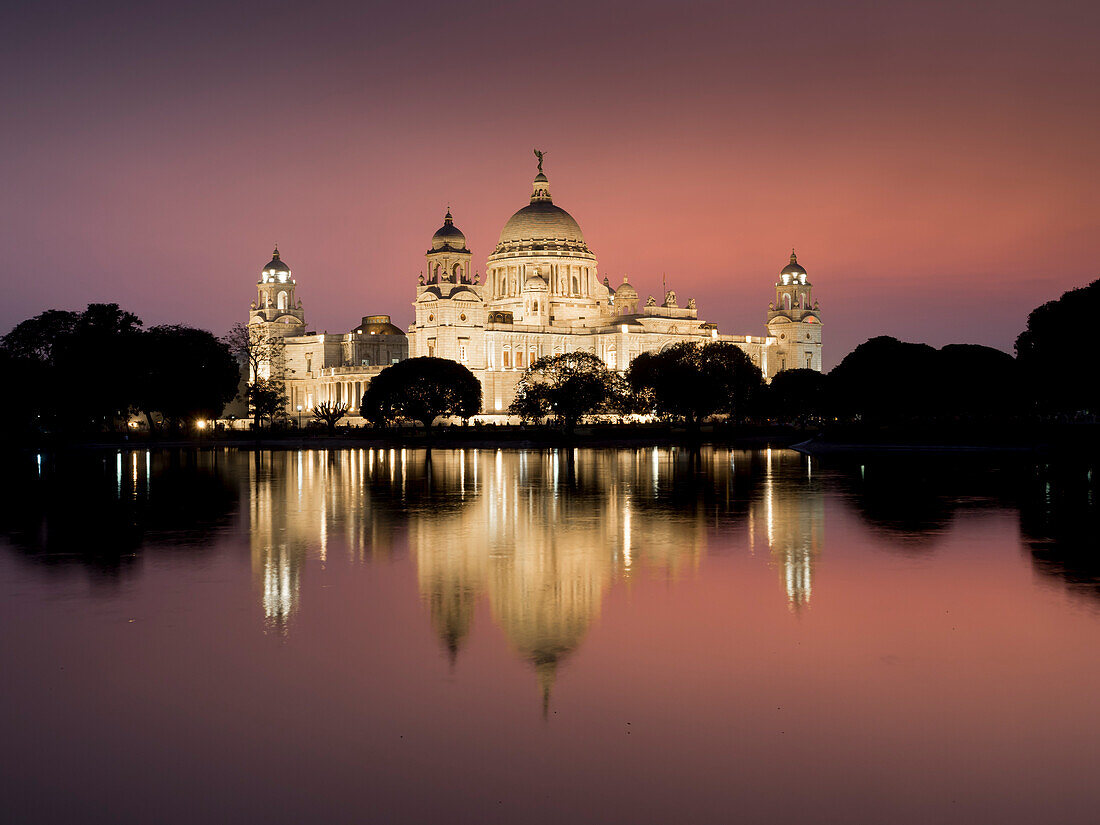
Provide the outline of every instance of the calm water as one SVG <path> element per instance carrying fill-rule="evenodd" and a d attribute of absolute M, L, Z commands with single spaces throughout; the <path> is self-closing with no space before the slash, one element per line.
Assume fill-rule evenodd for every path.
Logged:
<path fill-rule="evenodd" d="M 1094 823 L 1100 803 L 1100 565 L 1095 554 L 1096 490 L 1087 467 L 988 466 L 988 459 L 819 463 L 790 451 L 559 451 L 131 452 L 27 459 L 5 478 L 0 539 L 0 819 L 6 822 L 524 822 Z"/>

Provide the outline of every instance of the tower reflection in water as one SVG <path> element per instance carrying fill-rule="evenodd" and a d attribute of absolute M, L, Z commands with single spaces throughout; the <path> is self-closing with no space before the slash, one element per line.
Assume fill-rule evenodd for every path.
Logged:
<path fill-rule="evenodd" d="M 824 501 L 823 481 L 820 473 L 814 478 L 813 458 L 792 452 L 767 449 L 764 453 L 764 470 L 759 498 L 752 502 L 749 524 L 750 549 L 754 551 L 763 536 L 774 566 L 780 570 L 790 609 L 798 610 L 810 604 L 813 587 L 814 563 L 823 543 Z"/>
<path fill-rule="evenodd" d="M 389 449 L 255 453 L 250 456 L 251 541 L 255 573 L 267 620 L 284 631 L 299 605 L 301 577 L 308 557 L 324 562 L 333 536 L 359 560 L 392 553 L 394 547 L 407 546 L 416 567 L 419 590 L 434 629 L 450 657 L 455 657 L 470 633 L 478 605 L 487 599 L 492 618 L 516 653 L 531 664 L 546 697 L 560 663 L 577 648 L 596 619 L 612 583 L 646 573 L 674 579 L 695 570 L 717 535 L 720 547 L 757 553 L 762 547 L 779 570 L 792 609 L 810 604 L 814 561 L 823 540 L 823 492 L 808 458 L 786 451 L 685 450 L 650 448 L 641 450 L 435 451 Z"/>

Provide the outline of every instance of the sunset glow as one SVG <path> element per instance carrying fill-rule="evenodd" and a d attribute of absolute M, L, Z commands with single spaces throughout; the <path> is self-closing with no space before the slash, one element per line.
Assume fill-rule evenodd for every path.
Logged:
<path fill-rule="evenodd" d="M 319 4 L 275 10 L 204 5 L 152 10 L 142 5 L 23 9 L 9 25 L 9 48 L 2 57 L 6 125 L 0 134 L 5 184 L 0 235 L 8 276 L 0 327 L 52 307 L 116 300 L 150 323 L 187 322 L 221 333 L 244 315 L 260 267 L 275 241 L 292 265 L 313 329 L 346 330 L 366 313 L 388 313 L 405 328 L 424 251 L 448 204 L 469 240 L 474 267 L 482 271 L 503 223 L 529 195 L 532 146 L 544 147 L 557 201 L 574 215 L 612 284 L 626 272 L 641 295 L 660 295 L 662 278 L 683 297 L 695 297 L 724 334 L 760 330 L 778 272 L 794 245 L 827 312 L 826 369 L 868 336 L 885 333 L 930 343 L 975 342 L 1010 349 L 1032 306 L 1094 279 L 1098 206 L 1095 176 L 1098 71 L 1093 40 L 1100 14 L 1074 3 L 912 4 L 600 4 Z"/>

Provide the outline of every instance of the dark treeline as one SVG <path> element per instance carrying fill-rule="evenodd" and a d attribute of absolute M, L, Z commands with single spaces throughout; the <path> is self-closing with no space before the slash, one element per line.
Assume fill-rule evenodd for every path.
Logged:
<path fill-rule="evenodd" d="M 620 421 L 639 415 L 682 424 L 695 432 L 707 421 L 731 427 L 746 423 L 855 430 L 856 438 L 889 429 L 904 438 L 923 428 L 936 436 L 972 437 L 975 432 L 995 438 L 1026 432 L 1028 421 L 1093 421 L 1100 410 L 1100 389 L 1078 357 L 1087 350 L 1088 325 L 1081 322 L 1100 301 L 1100 280 L 1034 309 L 1016 343 L 1016 356 L 988 347 L 964 343 L 937 348 L 881 335 L 860 345 L 827 374 L 802 369 L 782 371 L 768 385 L 760 369 L 741 348 L 731 343 L 681 344 L 636 356 L 624 374 L 610 369 L 593 353 L 579 352 L 543 357 L 526 369 L 509 412 L 528 423 L 552 425 L 569 434 L 585 419 Z M 281 352 L 267 352 L 273 342 L 251 340 L 263 331 L 240 328 L 222 340 L 205 331 L 177 325 L 143 328 L 140 319 L 112 304 L 91 304 L 82 313 L 51 310 L 19 324 L 0 340 L 0 365 L 21 394 L 19 403 L 5 405 L 8 429 L 44 433 L 88 433 L 123 429 L 132 413 L 145 415 L 153 432 L 217 418 L 239 389 L 242 353 L 256 376 L 262 363 L 280 364 Z M 482 408 L 481 384 L 465 366 L 445 359 L 413 357 L 385 369 L 369 384 L 359 409 L 374 427 L 413 423 L 429 428 L 440 417 L 470 418 Z M 254 379 L 246 388 L 250 409 L 257 421 L 288 421 L 283 383 L 275 377 Z M 333 433 L 350 410 L 346 402 L 320 405 L 307 411 L 314 423 Z"/>
<path fill-rule="evenodd" d="M 0 340 L 0 363 L 10 387 L 17 388 L 18 402 L 3 405 L 4 423 L 10 431 L 39 433 L 80 434 L 124 429 L 132 413 L 145 414 L 153 431 L 161 427 L 176 430 L 194 421 L 216 418 L 237 392 L 241 369 L 228 346 L 209 332 L 180 325 L 163 325 L 144 329 L 140 318 L 114 304 L 90 304 L 83 312 L 51 310 L 20 323 Z"/>

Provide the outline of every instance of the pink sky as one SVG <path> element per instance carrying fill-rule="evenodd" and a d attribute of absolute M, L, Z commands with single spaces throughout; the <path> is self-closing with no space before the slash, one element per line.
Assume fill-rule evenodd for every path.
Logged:
<path fill-rule="evenodd" d="M 555 202 L 572 212 L 613 284 L 627 272 L 641 293 L 659 296 L 662 279 L 727 333 L 760 335 L 776 274 L 795 245 L 823 308 L 826 367 L 871 335 L 885 334 L 932 343 L 975 342 L 1010 349 L 1031 307 L 1094 279 L 1100 209 L 1096 186 L 1100 66 L 1093 40 L 1100 14 L 1078 3 L 860 3 L 767 5 L 566 2 L 555 4 L 312 4 L 298 10 L 207 6 L 151 11 L 141 3 L 102 11 L 37 4 L 9 22 L 9 50 L 0 57 L 5 127 L 0 133 L 0 238 L 7 264 L 0 330 L 50 307 L 77 308 L 90 301 L 117 301 L 152 323 L 183 322 L 220 332 L 246 317 L 256 278 L 276 240 L 294 271 L 311 330 L 347 331 L 365 314 L 387 313 L 406 326 L 423 253 L 449 202 L 481 270 L 508 215 L 527 202 L 536 146 L 544 150 Z"/>

